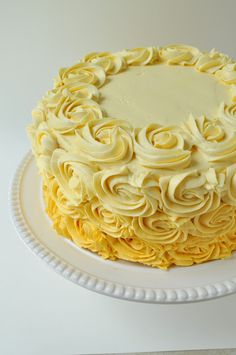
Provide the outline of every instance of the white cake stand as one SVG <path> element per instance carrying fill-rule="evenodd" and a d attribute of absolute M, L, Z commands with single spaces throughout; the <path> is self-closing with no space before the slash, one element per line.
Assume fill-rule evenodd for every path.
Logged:
<path fill-rule="evenodd" d="M 41 190 L 41 183 L 32 154 L 28 153 L 19 166 L 14 176 L 9 195 L 9 203 L 14 224 L 19 236 L 28 248 L 58 273 L 67 279 L 90 290 L 109 296 L 131 301 L 168 304 L 173 303 L 186 303 L 207 300 L 231 294 L 236 292 L 236 253 L 229 259 L 211 262 L 190 267 L 177 267 L 164 271 L 124 261 L 107 261 L 91 252 L 76 246 L 65 238 L 59 236 L 52 230 L 50 221 L 44 211 Z"/>

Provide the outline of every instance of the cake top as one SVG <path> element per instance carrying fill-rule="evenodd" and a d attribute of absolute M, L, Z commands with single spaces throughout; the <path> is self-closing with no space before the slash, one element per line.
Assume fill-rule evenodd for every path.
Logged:
<path fill-rule="evenodd" d="M 69 194 L 67 184 L 76 185 L 77 179 L 67 169 L 76 169 L 76 163 L 84 175 L 85 181 L 92 181 L 93 185 L 90 190 L 96 189 L 96 194 L 114 213 L 138 216 L 151 214 L 158 209 L 157 202 L 147 191 L 155 191 L 155 196 L 161 193 L 160 203 L 164 205 L 167 213 L 174 215 L 189 216 L 198 210 L 200 214 L 206 205 L 215 201 L 213 196 L 209 202 L 209 191 L 222 195 L 229 183 L 227 179 L 229 172 L 236 160 L 236 65 L 231 58 L 214 50 L 207 53 L 187 45 L 171 45 L 164 47 L 136 48 L 115 53 L 105 52 L 86 55 L 80 62 L 68 68 L 61 69 L 55 81 L 54 88 L 45 95 L 33 112 L 33 122 L 29 129 L 34 152 L 38 157 L 37 162 L 42 174 L 58 176 L 64 186 L 64 191 Z M 125 203 L 128 194 L 132 194 L 132 188 L 136 191 L 142 191 L 140 199 L 135 194 L 132 206 Z M 236 195 L 230 195 L 225 200 L 236 199 Z M 192 192 L 183 197 L 185 189 Z M 116 184 L 122 185 L 121 190 L 117 190 Z M 115 194 L 119 194 L 119 200 L 115 200 Z M 172 202 L 177 198 L 180 203 Z M 71 192 L 70 199 L 75 198 Z M 234 191 L 236 187 L 231 184 Z M 179 197 L 173 196 L 178 193 Z"/>
<path fill-rule="evenodd" d="M 107 82 L 100 89 L 100 105 L 108 117 L 121 118 L 130 122 L 135 127 L 141 127 L 150 123 L 156 123 L 164 125 L 175 125 L 187 120 L 191 114 L 197 117 L 203 113 L 208 117 L 217 117 L 219 107 L 222 101 L 230 105 L 231 97 L 230 89 L 227 85 L 222 85 L 218 79 L 214 75 L 207 73 L 200 75 L 198 71 L 192 66 L 183 66 L 169 65 L 159 63 L 158 65 L 135 66 L 130 66 L 124 71 L 115 75 L 110 76 Z"/>

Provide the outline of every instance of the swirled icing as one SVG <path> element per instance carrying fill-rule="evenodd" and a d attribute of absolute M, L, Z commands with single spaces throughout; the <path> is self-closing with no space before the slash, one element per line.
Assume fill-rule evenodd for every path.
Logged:
<path fill-rule="evenodd" d="M 160 194 L 157 182 L 150 176 L 148 172 L 143 176 L 136 179 L 135 178 L 127 167 L 123 167 L 100 171 L 94 175 L 94 189 L 98 198 L 103 204 L 106 207 L 113 212 L 116 213 L 127 216 L 139 216 L 137 215 L 147 216 L 155 213 L 158 207 Z"/>
<path fill-rule="evenodd" d="M 88 218 L 90 222 L 97 226 L 100 230 L 115 238 L 125 238 L 132 237 L 134 234 L 132 226 L 132 218 L 122 215 L 115 214 L 109 210 L 104 207 L 98 199 L 93 199 L 85 205 L 85 211 Z"/>
<path fill-rule="evenodd" d="M 188 226 L 183 227 L 187 220 L 180 218 L 176 220 L 167 216 L 167 215 L 163 213 L 158 212 L 148 217 L 139 217 L 133 219 L 133 226 L 135 234 L 140 238 L 148 242 L 156 244 L 165 244 L 178 243 L 185 242 L 187 238 L 188 232 Z"/>
<path fill-rule="evenodd" d="M 39 171 L 43 179 L 43 191 L 47 211 L 57 232 L 82 247 L 97 253 L 104 258 L 127 260 L 165 269 L 172 265 L 186 266 L 207 261 L 229 257 L 236 248 L 236 105 L 236 64 L 227 56 L 214 50 L 208 53 L 186 45 L 175 44 L 159 48 L 153 47 L 129 49 L 115 53 L 107 52 L 88 54 L 78 63 L 68 68 L 61 69 L 52 89 L 45 94 L 32 113 L 33 120 L 28 132 Z M 172 115 L 174 124 L 164 124 L 160 114 L 149 116 L 148 122 L 140 120 L 136 126 L 120 113 L 112 117 L 104 104 L 112 95 L 105 89 L 120 76 L 118 86 L 129 77 L 146 78 L 141 81 L 145 90 L 140 97 L 148 97 L 152 87 L 144 85 L 152 76 L 152 82 L 162 80 L 169 71 L 168 77 L 182 75 L 184 70 L 197 76 L 204 75 L 210 83 L 206 90 L 219 93 L 216 100 L 206 100 L 205 108 L 212 102 L 214 109 L 207 113 L 201 106 L 200 114 L 197 109 L 188 117 L 183 117 Z M 130 115 L 136 110 L 131 97 L 125 99 L 131 108 Z M 193 100 L 196 107 L 197 98 L 191 93 L 186 100 Z M 163 110 L 168 112 L 168 102 L 176 97 L 168 97 Z M 204 87 L 203 82 L 199 81 L 199 88 Z M 133 86 L 134 93 L 141 88 Z M 149 101 L 143 101 L 148 109 Z M 176 107 L 183 104 L 177 101 Z"/>
<path fill-rule="evenodd" d="M 162 60 L 167 62 L 168 64 L 189 65 L 193 65 L 198 60 L 200 53 L 198 49 L 197 48 L 185 45 L 177 44 L 173 44 L 162 48 L 160 52 L 160 56 Z"/>
<path fill-rule="evenodd" d="M 67 200 L 74 206 L 79 206 L 83 202 L 90 200 L 94 195 L 92 184 L 92 179 L 96 169 L 86 164 L 84 164 L 79 160 L 77 156 L 70 153 L 68 153 L 61 149 L 56 149 L 53 153 L 51 159 L 51 167 L 52 175 L 54 176 Z"/>
<path fill-rule="evenodd" d="M 230 232 L 233 234 L 235 230 L 236 226 L 235 219 L 235 208 L 229 205 L 221 204 L 218 208 L 212 211 L 203 214 L 199 216 L 194 217 L 194 226 L 197 228 L 194 234 L 198 235 L 203 238 L 214 238 L 215 236 L 219 236 L 224 235 Z"/>
<path fill-rule="evenodd" d="M 229 166 L 225 169 L 226 182 L 225 180 L 226 189 L 225 190 L 226 192 L 222 198 L 223 201 L 230 205 L 236 206 L 236 164 L 233 164 Z"/>
<path fill-rule="evenodd" d="M 229 63 L 230 63 L 231 59 L 227 56 L 223 54 L 218 52 L 213 49 L 208 53 L 202 53 L 199 57 L 196 64 L 195 65 L 196 69 L 202 72 L 214 73 L 225 65 Z"/>
<path fill-rule="evenodd" d="M 59 72 L 59 77 L 55 79 L 55 86 L 58 87 L 64 84 L 68 84 L 73 83 L 75 79 L 79 82 L 95 85 L 97 87 L 99 87 L 103 85 L 105 81 L 106 77 L 104 69 L 100 66 L 89 63 L 85 63 L 81 62 L 69 68 L 62 68 Z"/>
<path fill-rule="evenodd" d="M 209 119 L 203 116 L 195 118 L 191 116 L 184 126 L 185 126 L 191 135 L 193 140 L 197 145 L 199 150 L 203 152 L 209 162 L 223 162 L 227 160 L 230 163 L 234 163 L 236 156 L 236 136 L 231 130 L 227 130 L 225 126 L 217 119 Z"/>
<path fill-rule="evenodd" d="M 123 57 L 128 65 L 143 65 L 152 64 L 158 61 L 159 59 L 159 53 L 158 48 L 152 47 L 149 47 L 145 48 L 136 48 L 122 52 Z"/>
<path fill-rule="evenodd" d="M 49 127 L 50 127 L 56 131 L 61 131 L 61 133 L 65 133 L 75 129 L 76 128 L 81 127 L 90 120 L 98 118 L 102 118 L 102 113 L 101 109 L 98 104 L 94 101 L 90 99 L 83 99 L 71 100 L 70 98 L 62 96 L 62 97 L 54 109 L 49 109 L 48 116 L 48 123 Z"/>
<path fill-rule="evenodd" d="M 236 85 L 231 85 L 231 89 L 230 89 L 232 97 L 232 101 L 236 102 Z"/>
<path fill-rule="evenodd" d="M 97 64 L 103 68 L 107 74 L 116 74 L 122 70 L 126 68 L 127 65 L 124 57 L 118 54 L 114 54 L 109 52 L 100 52 L 102 53 L 97 52 L 87 54 L 83 59 L 84 62 L 93 63 Z"/>
<path fill-rule="evenodd" d="M 223 101 L 219 108 L 219 117 L 224 123 L 229 125 L 230 129 L 235 131 L 236 129 L 236 103 L 230 104 L 232 105 L 226 105 Z"/>
<path fill-rule="evenodd" d="M 80 130 L 76 130 L 76 139 L 73 146 L 71 147 L 72 151 L 79 153 L 83 159 L 90 161 L 90 162 L 105 167 L 120 164 L 126 164 L 132 159 L 133 153 L 132 129 L 128 123 L 124 121 L 111 119 L 103 119 L 99 120 L 94 120 L 88 123 Z"/>
<path fill-rule="evenodd" d="M 214 209 L 218 207 L 220 203 L 220 197 L 218 193 L 209 185 L 208 187 L 207 178 L 204 174 L 200 174 L 197 172 L 191 172 L 187 173 L 184 173 L 169 177 L 170 176 L 160 177 L 160 184 L 163 207 L 167 214 L 175 216 L 192 217 L 199 215 L 207 211 Z"/>
<path fill-rule="evenodd" d="M 166 244 L 151 243 L 134 236 L 126 238 L 115 238 L 101 231 L 98 226 L 83 218 L 73 218 L 62 213 L 51 198 L 50 193 L 45 185 L 44 192 L 47 212 L 52 220 L 54 228 L 59 234 L 71 239 L 76 244 L 97 253 L 104 258 L 113 260 L 120 259 L 131 261 L 138 262 L 155 267 L 166 269 L 172 265 L 187 266 L 202 263 L 209 260 L 223 259 L 229 257 L 232 251 L 236 249 L 236 240 L 235 233 L 221 236 L 216 236 L 212 239 L 199 237 L 188 234 L 188 238 L 185 242 Z"/>
<path fill-rule="evenodd" d="M 190 165 L 191 159 L 191 151 L 187 149 L 185 140 L 184 139 L 182 130 L 175 129 L 171 127 L 162 127 L 155 124 L 150 124 L 150 125 L 141 129 L 136 129 L 136 134 L 134 146 L 135 153 L 138 160 L 141 165 L 151 168 L 182 169 Z"/>
<path fill-rule="evenodd" d="M 222 69 L 217 71 L 215 74 L 218 78 L 226 84 L 229 85 L 236 85 L 236 63 L 231 63 L 222 67 Z"/>

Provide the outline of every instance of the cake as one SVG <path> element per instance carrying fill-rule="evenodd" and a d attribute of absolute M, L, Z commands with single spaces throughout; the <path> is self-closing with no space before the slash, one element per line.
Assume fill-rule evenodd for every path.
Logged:
<path fill-rule="evenodd" d="M 98 254 L 105 259 L 130 261 L 164 269 L 174 265 L 186 266 L 229 257 L 236 248 L 236 64 L 230 57 L 215 50 L 204 52 L 187 45 L 178 44 L 161 47 L 136 48 L 115 53 L 105 52 L 88 54 L 73 66 L 61 69 L 55 79 L 53 89 L 47 92 L 32 113 L 33 120 L 27 129 L 38 169 L 42 177 L 45 208 L 58 235 L 68 238 L 77 245 Z"/>

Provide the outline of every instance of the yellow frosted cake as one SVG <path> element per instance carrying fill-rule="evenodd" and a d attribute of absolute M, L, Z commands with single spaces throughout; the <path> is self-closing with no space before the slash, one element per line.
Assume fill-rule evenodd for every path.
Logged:
<path fill-rule="evenodd" d="M 213 50 L 209 52 L 201 52 L 196 48 L 184 45 L 171 45 L 163 47 L 136 48 L 115 53 L 107 52 L 89 54 L 73 66 L 61 69 L 55 80 L 53 89 L 47 92 L 32 113 L 33 120 L 28 129 L 36 162 L 43 181 L 43 191 L 47 212 L 58 234 L 70 239 L 79 246 L 90 250 L 107 259 L 122 259 L 164 269 L 174 265 L 187 266 L 213 260 L 229 257 L 236 248 L 236 63 L 226 55 Z"/>

